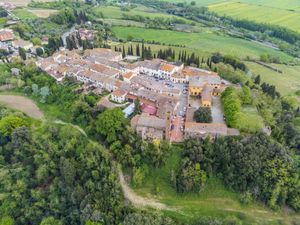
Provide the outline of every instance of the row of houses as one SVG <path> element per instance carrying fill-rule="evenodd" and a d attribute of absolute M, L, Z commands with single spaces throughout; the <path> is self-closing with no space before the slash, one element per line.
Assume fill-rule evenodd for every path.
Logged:
<path fill-rule="evenodd" d="M 62 81 L 67 76 L 73 77 L 82 82 L 87 83 L 111 92 L 110 96 L 110 100 L 116 103 L 134 102 L 138 98 L 141 105 L 142 114 L 134 117 L 131 122 L 132 126 L 143 139 L 169 139 L 172 120 L 175 114 L 175 109 L 179 105 L 182 94 L 182 89 L 172 86 L 165 85 L 161 80 L 166 80 L 176 83 L 185 83 L 189 85 L 189 95 L 192 97 L 200 97 L 203 106 L 212 106 L 212 95 L 219 95 L 223 91 L 225 87 L 217 73 L 212 72 L 192 67 L 186 67 L 181 63 L 173 63 L 158 59 L 140 61 L 133 63 L 128 63 L 122 60 L 122 53 L 113 51 L 109 49 L 98 48 L 84 51 L 74 50 L 71 51 L 62 49 L 50 57 L 37 61 L 38 66 L 58 81 Z M 222 125 L 197 124 L 192 121 L 187 121 L 185 131 L 186 137 L 201 136 L 205 134 L 216 135 L 229 135 L 234 132 Z M 132 103 L 126 112 L 127 117 L 133 110 L 133 105 Z"/>

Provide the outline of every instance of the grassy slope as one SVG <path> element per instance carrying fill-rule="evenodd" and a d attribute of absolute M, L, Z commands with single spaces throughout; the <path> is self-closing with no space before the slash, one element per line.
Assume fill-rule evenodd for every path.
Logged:
<path fill-rule="evenodd" d="M 189 33 L 179 32 L 167 30 L 160 30 L 148 29 L 133 27 L 113 27 L 113 31 L 117 37 L 126 38 L 130 35 L 136 38 L 150 41 L 154 41 L 153 40 L 168 44 L 175 44 L 184 45 L 192 49 L 210 53 L 216 52 L 220 52 L 224 54 L 230 54 L 238 56 L 244 58 L 247 56 L 254 58 L 259 58 L 260 55 L 264 53 L 268 53 L 272 55 L 280 57 L 284 61 L 288 61 L 293 58 L 284 53 L 261 45 L 240 39 L 212 33 L 208 32 L 198 33 Z"/>
<path fill-rule="evenodd" d="M 173 187 L 171 179 L 172 175 L 172 171 L 176 171 L 180 163 L 181 151 L 179 148 L 175 147 L 167 161 L 165 166 L 159 169 L 150 169 L 150 175 L 146 177 L 145 184 L 138 188 L 134 188 L 136 192 L 142 195 L 155 198 L 173 208 L 177 209 L 177 211 L 169 211 L 165 213 L 174 217 L 184 222 L 190 222 L 200 217 L 207 217 L 212 216 L 222 218 L 233 215 L 244 220 L 248 224 L 254 224 L 255 221 L 258 224 L 278 224 L 278 221 L 283 221 L 287 222 L 293 220 L 297 221 L 300 217 L 296 218 L 292 216 L 288 217 L 281 212 L 275 213 L 260 204 L 255 203 L 245 206 L 240 204 L 238 194 L 226 189 L 220 180 L 216 178 L 210 178 L 207 183 L 205 190 L 199 194 L 188 194 L 178 195 Z"/>
<path fill-rule="evenodd" d="M 283 71 L 283 73 L 281 74 L 269 69 L 255 63 L 250 62 L 246 62 L 247 66 L 249 67 L 251 71 L 257 75 L 259 74 L 261 77 L 263 82 L 264 82 L 275 85 L 276 87 L 282 95 L 287 96 L 291 96 L 298 100 L 299 105 L 300 103 L 300 96 L 296 96 L 295 93 L 296 91 L 300 90 L 300 66 L 290 66 L 278 64 L 272 64 L 274 67 L 279 69 Z"/>

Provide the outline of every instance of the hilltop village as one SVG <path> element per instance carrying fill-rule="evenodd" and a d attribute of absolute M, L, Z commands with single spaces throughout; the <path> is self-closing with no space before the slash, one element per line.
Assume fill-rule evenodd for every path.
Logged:
<path fill-rule="evenodd" d="M 164 139 L 174 142 L 180 142 L 189 137 L 204 137 L 209 136 L 213 137 L 239 134 L 238 130 L 234 129 L 228 128 L 224 120 L 220 98 L 221 94 L 230 83 L 221 79 L 217 73 L 189 66 L 185 67 L 183 63 L 175 62 L 169 62 L 158 59 L 138 61 L 131 63 L 122 58 L 122 53 L 113 51 L 109 49 L 97 48 L 98 49 L 86 50 L 82 54 L 77 50 L 70 51 L 62 49 L 50 57 L 37 61 L 37 66 L 41 69 L 60 82 L 66 77 L 73 77 L 91 87 L 98 92 L 106 91 L 110 92 L 108 99 L 114 106 L 125 107 L 123 111 L 126 117 L 130 117 L 133 113 L 135 108 L 135 101 L 139 99 L 141 114 L 136 115 L 131 118 L 131 125 L 144 140 Z M 211 107 L 213 121 L 210 123 L 199 123 L 195 122 L 193 117 L 194 113 L 200 106 Z"/>

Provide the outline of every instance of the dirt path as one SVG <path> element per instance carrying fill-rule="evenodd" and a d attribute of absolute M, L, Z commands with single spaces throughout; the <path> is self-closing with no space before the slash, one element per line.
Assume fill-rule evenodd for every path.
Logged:
<path fill-rule="evenodd" d="M 19 110 L 23 112 L 29 116 L 35 119 L 42 119 L 44 118 L 44 114 L 43 113 L 38 107 L 34 101 L 23 96 L 5 95 L 0 95 L 0 104 L 2 104 L 6 106 L 14 109 Z"/>
<path fill-rule="evenodd" d="M 142 197 L 138 195 L 130 188 L 126 182 L 123 174 L 121 170 L 122 169 L 118 169 L 119 178 L 120 182 L 125 198 L 131 202 L 134 206 L 138 208 L 143 207 L 141 208 L 148 207 L 149 207 L 161 210 L 175 210 L 168 207 L 164 204 L 157 202 L 156 200 L 143 197 Z"/>

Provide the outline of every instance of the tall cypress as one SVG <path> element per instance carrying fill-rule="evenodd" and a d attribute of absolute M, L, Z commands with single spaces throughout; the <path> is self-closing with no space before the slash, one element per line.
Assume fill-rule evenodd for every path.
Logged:
<path fill-rule="evenodd" d="M 122 53 L 122 57 L 125 58 L 126 55 L 125 48 L 123 45 Z"/>

